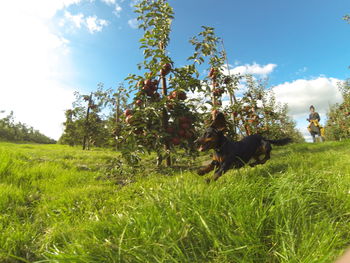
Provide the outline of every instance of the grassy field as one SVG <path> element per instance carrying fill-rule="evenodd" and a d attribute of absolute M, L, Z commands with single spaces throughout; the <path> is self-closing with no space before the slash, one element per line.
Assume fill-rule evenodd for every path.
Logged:
<path fill-rule="evenodd" d="M 193 170 L 195 166 L 187 161 L 173 169 L 154 170 L 149 163 L 151 159 L 146 160 L 139 167 L 128 167 L 122 164 L 117 152 L 97 150 L 83 152 L 79 149 L 56 145 L 39 145 L 0 143 L 0 262 L 245 262 L 333 262 L 350 243 L 350 141 L 337 143 L 329 142 L 321 144 L 301 144 L 275 148 L 270 161 L 265 165 L 228 172 L 216 183 L 206 184 L 203 177 L 197 176 Z M 197 166 L 209 157 L 203 156 L 197 160 Z"/>

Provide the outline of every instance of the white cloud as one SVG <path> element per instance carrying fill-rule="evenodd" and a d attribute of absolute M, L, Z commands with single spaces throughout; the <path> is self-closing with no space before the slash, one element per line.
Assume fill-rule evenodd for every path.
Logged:
<path fill-rule="evenodd" d="M 60 27 L 65 26 L 66 22 L 70 22 L 73 26 L 73 28 L 77 28 L 79 29 L 83 26 L 92 34 L 102 31 L 104 27 L 109 25 L 109 22 L 106 20 L 97 18 L 97 16 L 91 16 L 85 17 L 84 14 L 80 13 L 76 15 L 74 15 L 67 11 L 65 11 L 64 15 L 64 19 L 62 19 L 59 23 Z"/>
<path fill-rule="evenodd" d="M 296 75 L 300 75 L 306 72 L 308 69 L 307 67 L 302 67 L 304 68 L 300 68 L 296 73 Z"/>
<path fill-rule="evenodd" d="M 135 18 L 128 20 L 128 24 L 131 28 L 136 29 L 138 28 L 138 22 L 136 18 Z"/>
<path fill-rule="evenodd" d="M 288 104 L 290 114 L 296 119 L 308 115 L 309 107 L 310 105 L 314 105 L 317 111 L 324 116 L 326 113 L 330 105 L 342 101 L 342 96 L 338 89 L 338 84 L 341 80 L 334 78 L 319 77 L 311 80 L 299 79 L 292 82 L 286 82 L 277 86 L 273 87 L 272 89 L 275 94 L 277 101 Z"/>
<path fill-rule="evenodd" d="M 114 10 L 113 13 L 118 17 L 120 17 L 120 13 L 122 12 L 122 7 L 115 1 L 117 0 L 100 0 L 104 3 L 110 6 L 114 6 Z M 124 0 L 119 0 L 120 3 L 124 2 Z"/>
<path fill-rule="evenodd" d="M 114 11 L 113 13 L 118 17 L 119 17 L 121 12 L 122 12 L 122 8 L 119 3 L 116 2 L 116 0 L 100 0 L 103 2 L 108 5 L 113 6 L 114 6 Z M 124 0 L 119 0 L 120 3 L 124 2 Z"/>
<path fill-rule="evenodd" d="M 102 31 L 103 27 L 107 26 L 109 23 L 108 21 L 103 19 L 99 19 L 95 16 L 90 16 L 86 18 L 86 25 L 90 33 L 93 34 L 93 33 Z"/>
<path fill-rule="evenodd" d="M 24 1 L 0 1 L 0 30 L 2 37 L 0 44 L 0 72 L 1 76 L 0 99 L 0 108 L 7 111 L 13 110 L 17 120 L 25 123 L 56 139 L 60 136 L 64 119 L 64 110 L 70 107 L 73 99 L 73 92 L 76 88 L 68 86 L 74 72 L 71 65 L 70 56 L 69 41 L 58 34 L 50 27 L 52 18 L 58 10 L 62 9 L 72 4 L 79 3 L 79 0 L 48 0 Z"/>
<path fill-rule="evenodd" d="M 122 12 L 122 7 L 118 4 L 116 4 L 115 7 L 114 14 L 118 17 L 119 17 L 121 12 Z"/>
<path fill-rule="evenodd" d="M 265 77 L 273 72 L 277 65 L 272 63 L 264 65 L 261 65 L 254 62 L 253 64 L 246 64 L 241 66 L 237 66 L 232 69 L 230 69 L 230 73 L 233 74 L 242 74 L 242 75 L 246 74 L 259 75 L 263 77 Z"/>
<path fill-rule="evenodd" d="M 113 5 L 117 2 L 114 0 L 100 0 L 103 2 L 108 5 Z"/>
<path fill-rule="evenodd" d="M 70 12 L 66 11 L 65 10 L 64 16 L 66 19 L 74 24 L 74 26 L 80 29 L 82 24 L 84 23 L 84 15 L 81 13 L 80 13 L 76 15 L 72 15 Z"/>

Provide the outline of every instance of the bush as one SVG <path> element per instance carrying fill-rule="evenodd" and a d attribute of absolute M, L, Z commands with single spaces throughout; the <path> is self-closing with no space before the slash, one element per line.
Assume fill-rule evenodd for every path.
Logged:
<path fill-rule="evenodd" d="M 342 93 L 343 101 L 342 103 L 338 103 L 330 107 L 330 108 L 327 114 L 328 118 L 325 131 L 326 139 L 338 141 L 350 137 L 350 79 L 349 79 L 339 84 L 339 89 Z"/>

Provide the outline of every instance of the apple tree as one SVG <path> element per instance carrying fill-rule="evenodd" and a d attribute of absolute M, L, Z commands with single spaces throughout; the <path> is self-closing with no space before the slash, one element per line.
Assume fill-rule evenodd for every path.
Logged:
<path fill-rule="evenodd" d="M 124 112 L 126 126 L 123 130 L 120 140 L 124 143 L 122 152 L 126 155 L 137 152 L 156 152 L 159 166 L 164 158 L 168 167 L 172 162 L 171 153 L 176 151 L 177 146 L 181 146 L 190 153 L 195 154 L 193 142 L 195 137 L 195 126 L 197 118 L 191 98 L 187 98 L 188 91 L 195 91 L 200 86 L 194 65 L 189 65 L 181 67 L 176 67 L 168 52 L 172 21 L 174 17 L 173 9 L 166 0 L 143 0 L 135 6 L 138 15 L 139 27 L 145 32 L 140 40 L 140 47 L 143 51 L 144 59 L 137 67 L 143 73 L 139 75 L 134 74 L 126 77 L 130 86 L 129 90 L 134 96 L 132 106 Z"/>
<path fill-rule="evenodd" d="M 229 105 L 226 109 L 227 112 L 232 112 L 234 116 L 237 116 L 235 123 L 240 136 L 241 137 L 257 133 L 261 134 L 266 137 L 271 139 L 275 139 L 288 136 L 293 138 L 294 141 L 303 141 L 303 138 L 301 134 L 296 128 L 296 123 L 288 115 L 288 109 L 287 105 L 277 103 L 272 90 L 267 87 L 267 80 L 256 80 L 252 75 L 245 75 L 242 79 L 241 84 L 243 87 L 241 92 L 241 96 L 237 97 L 235 105 Z"/>
<path fill-rule="evenodd" d="M 202 26 L 204 30 L 190 40 L 195 50 L 193 56 L 190 57 L 198 66 L 206 62 L 208 66 L 208 76 L 203 79 L 201 83 L 202 87 L 202 97 L 212 98 L 206 103 L 210 106 L 206 110 L 211 109 L 211 116 L 207 116 L 207 121 L 215 116 L 218 111 L 224 112 L 228 121 L 228 133 L 230 137 L 236 140 L 242 137 L 256 133 L 264 134 L 273 138 L 284 136 L 291 133 L 296 140 L 302 140 L 302 136 L 295 128 L 295 124 L 287 114 L 287 107 L 276 103 L 275 99 L 271 91 L 266 88 L 267 84 L 266 81 L 257 81 L 253 76 L 249 75 L 231 74 L 229 68 L 226 52 L 225 52 L 222 39 L 215 35 L 214 28 Z M 239 90 L 240 96 L 235 95 Z"/>
<path fill-rule="evenodd" d="M 350 137 L 350 78 L 342 83 L 339 84 L 339 89 L 341 92 L 343 98 L 343 102 L 331 106 L 327 114 L 328 119 L 326 125 L 325 129 L 325 133 L 326 139 L 331 140 L 341 140 Z"/>
<path fill-rule="evenodd" d="M 103 88 L 103 84 L 99 84 L 97 90 L 88 94 L 80 94 L 79 92 L 75 92 L 75 100 L 72 105 L 72 108 L 65 111 L 66 121 L 63 123 L 64 127 L 64 131 L 59 141 L 61 144 L 68 144 L 72 146 L 82 145 L 83 150 L 90 149 L 91 146 L 99 146 L 97 147 L 107 146 L 107 138 L 111 136 L 106 128 L 106 117 L 103 113 L 103 109 L 106 107 L 110 100 L 107 98 L 110 96 L 111 90 L 106 90 Z"/>

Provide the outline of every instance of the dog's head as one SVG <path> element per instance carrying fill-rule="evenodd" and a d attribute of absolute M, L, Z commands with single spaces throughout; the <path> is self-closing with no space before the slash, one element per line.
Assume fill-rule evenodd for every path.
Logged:
<path fill-rule="evenodd" d="M 213 121 L 210 126 L 206 129 L 204 133 L 201 137 L 197 139 L 197 142 L 199 146 L 198 150 L 201 151 L 206 151 L 210 149 L 214 149 L 217 148 L 219 142 L 220 136 L 223 136 L 223 132 L 226 128 L 226 122 L 225 117 L 223 113 L 218 113 Z"/>

